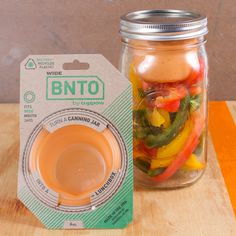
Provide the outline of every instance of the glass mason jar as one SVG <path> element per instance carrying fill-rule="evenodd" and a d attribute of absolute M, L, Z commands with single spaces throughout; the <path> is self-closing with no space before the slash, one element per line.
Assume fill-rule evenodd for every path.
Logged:
<path fill-rule="evenodd" d="M 147 10 L 129 13 L 121 17 L 121 26 L 120 31 L 122 39 L 122 52 L 119 70 L 131 80 L 133 88 L 133 151 L 135 184 L 142 187 L 171 189 L 187 186 L 198 180 L 202 175 L 206 166 L 207 107 L 207 73 L 208 69 L 204 35 L 207 35 L 207 18 L 199 13 L 175 10 Z"/>

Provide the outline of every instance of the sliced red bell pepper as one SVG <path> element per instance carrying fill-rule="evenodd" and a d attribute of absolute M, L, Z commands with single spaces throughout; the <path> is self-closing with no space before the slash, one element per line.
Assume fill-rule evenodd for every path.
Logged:
<path fill-rule="evenodd" d="M 143 90 L 146 92 L 151 91 L 151 93 L 147 95 L 147 105 L 148 107 L 153 109 L 155 107 L 164 109 L 169 112 L 177 112 L 179 108 L 180 104 L 180 100 L 184 98 L 185 97 L 187 93 L 187 89 L 185 84 L 175 83 L 148 83 L 144 81 L 142 81 Z"/>
<path fill-rule="evenodd" d="M 169 112 L 175 112 L 179 109 L 180 101 L 180 100 L 186 96 L 187 92 L 187 90 L 185 86 L 180 84 L 173 87 L 168 87 L 164 89 L 167 93 L 168 91 L 168 95 L 161 96 L 157 96 L 155 100 L 155 106 L 158 108 L 162 108 L 168 111 Z"/>
<path fill-rule="evenodd" d="M 165 171 L 157 176 L 153 177 L 153 179 L 157 182 L 165 181 L 166 180 L 176 173 L 176 172 L 187 160 L 192 153 L 196 148 L 199 142 L 199 138 L 201 134 L 205 124 L 204 120 L 199 113 L 194 112 L 192 117 L 193 121 L 193 128 L 190 134 L 188 139 L 185 144 L 183 148 L 176 156 L 176 157 L 171 163 L 165 170 Z"/>
<path fill-rule="evenodd" d="M 157 155 L 157 148 L 148 148 L 145 144 L 141 142 L 142 143 L 138 144 L 138 146 L 139 150 L 143 152 L 149 156 L 152 157 L 156 157 Z"/>
<path fill-rule="evenodd" d="M 182 98 L 186 96 L 187 92 L 187 90 L 185 86 L 180 84 L 175 87 L 168 87 L 162 90 L 165 92 L 163 96 L 157 96 L 155 101 L 156 105 L 166 103 L 172 102 L 177 100 L 181 100 Z"/>
<path fill-rule="evenodd" d="M 164 91 L 168 92 L 169 89 L 172 88 L 176 87 L 182 83 L 178 82 L 173 82 L 165 83 L 151 82 L 153 83 L 147 82 L 143 80 L 142 82 L 142 86 L 143 90 L 147 92 L 149 90 L 153 90 L 157 92 L 164 92 Z"/>
<path fill-rule="evenodd" d="M 196 85 L 197 86 L 191 86 L 189 89 L 190 95 L 192 96 L 200 94 L 202 92 L 202 88 L 201 87 Z"/>
<path fill-rule="evenodd" d="M 156 106 L 156 107 L 164 109 L 169 112 L 177 112 L 180 106 L 180 100 L 176 100 L 166 103 L 161 103 L 157 105 Z"/>
<path fill-rule="evenodd" d="M 203 58 L 200 58 L 199 61 L 199 70 L 193 70 L 189 77 L 185 80 L 185 84 L 188 86 L 190 86 L 194 84 L 198 83 L 198 82 L 203 80 L 205 71 L 205 62 Z"/>

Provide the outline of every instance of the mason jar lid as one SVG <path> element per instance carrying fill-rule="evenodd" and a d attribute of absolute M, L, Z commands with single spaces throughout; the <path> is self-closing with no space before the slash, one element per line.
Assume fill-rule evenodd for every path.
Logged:
<path fill-rule="evenodd" d="M 189 39 L 199 37 L 204 35 L 208 33 L 207 24 L 207 20 L 206 16 L 196 12 L 187 11 L 183 10 L 171 10 L 167 9 L 163 10 L 157 9 L 155 10 L 147 10 L 131 12 L 121 16 L 120 27 L 120 31 L 121 35 L 125 38 L 145 40 L 156 41 L 163 41 L 176 40 Z"/>

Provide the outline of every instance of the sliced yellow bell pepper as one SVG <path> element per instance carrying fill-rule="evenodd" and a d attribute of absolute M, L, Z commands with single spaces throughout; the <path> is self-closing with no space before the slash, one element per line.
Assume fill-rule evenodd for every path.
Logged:
<path fill-rule="evenodd" d="M 204 164 L 198 160 L 197 156 L 194 154 L 192 154 L 189 158 L 181 168 L 181 169 L 186 170 L 199 170 L 204 168 Z"/>
<path fill-rule="evenodd" d="M 182 148 L 187 140 L 192 128 L 192 122 L 189 118 L 189 120 L 187 120 L 183 129 L 177 137 L 168 144 L 158 149 L 157 156 L 156 158 L 159 159 L 171 157 L 176 155 Z"/>
<path fill-rule="evenodd" d="M 159 159 L 152 159 L 151 162 L 150 169 L 154 169 L 162 167 L 166 167 L 171 163 L 174 158 L 172 155 L 171 157 Z"/>
<path fill-rule="evenodd" d="M 162 109 L 154 108 L 154 109 L 149 115 L 148 113 L 148 117 L 152 125 L 156 127 L 160 127 L 162 124 L 164 127 L 165 128 L 169 127 L 170 123 L 170 119 L 169 112 L 166 111 Z"/>
<path fill-rule="evenodd" d="M 203 169 L 204 165 L 204 164 L 200 162 L 195 154 L 191 154 L 191 155 L 184 165 L 180 168 L 183 170 L 198 170 Z M 153 159 L 151 160 L 151 164 L 150 169 L 154 169 L 162 167 L 166 167 L 170 165 L 170 163 L 174 160 L 175 156 L 170 157 L 161 159 Z"/>
<path fill-rule="evenodd" d="M 131 63 L 130 67 L 129 76 L 131 84 L 132 82 L 133 94 L 133 98 L 136 103 L 139 103 L 140 102 L 142 98 L 140 97 L 139 90 L 142 89 L 142 84 L 140 79 L 135 72 L 134 66 Z"/>
<path fill-rule="evenodd" d="M 159 127 L 165 123 L 165 119 L 159 112 L 155 107 L 154 109 L 150 116 L 150 121 L 152 126 Z"/>
<path fill-rule="evenodd" d="M 163 109 L 157 109 L 157 110 L 165 120 L 165 122 L 163 124 L 164 128 L 166 128 L 170 126 L 170 117 L 169 112 Z"/>

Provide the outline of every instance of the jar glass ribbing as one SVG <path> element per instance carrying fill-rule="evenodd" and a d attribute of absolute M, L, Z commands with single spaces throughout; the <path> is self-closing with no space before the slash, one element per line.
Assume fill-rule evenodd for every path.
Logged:
<path fill-rule="evenodd" d="M 190 185 L 200 178 L 204 171 L 206 164 L 207 108 L 207 75 L 208 67 L 204 36 L 208 30 L 203 27 L 187 32 L 186 27 L 190 28 L 188 24 L 183 24 L 184 20 L 188 21 L 183 16 L 176 17 L 182 11 L 175 12 L 176 21 L 170 16 L 172 22 L 168 22 L 168 16 L 163 17 L 163 11 L 155 10 L 151 14 L 146 11 L 130 13 L 122 17 L 121 27 L 122 47 L 120 66 L 121 71 L 130 79 L 133 87 L 133 125 L 134 131 L 133 150 L 135 185 L 150 188 L 176 188 Z M 134 17 L 133 22 L 127 15 Z M 123 27 L 127 22 L 132 25 Z M 170 10 L 165 11 L 170 15 Z M 136 28 L 131 28 L 134 23 Z M 201 20 L 206 18 L 201 16 Z"/>

